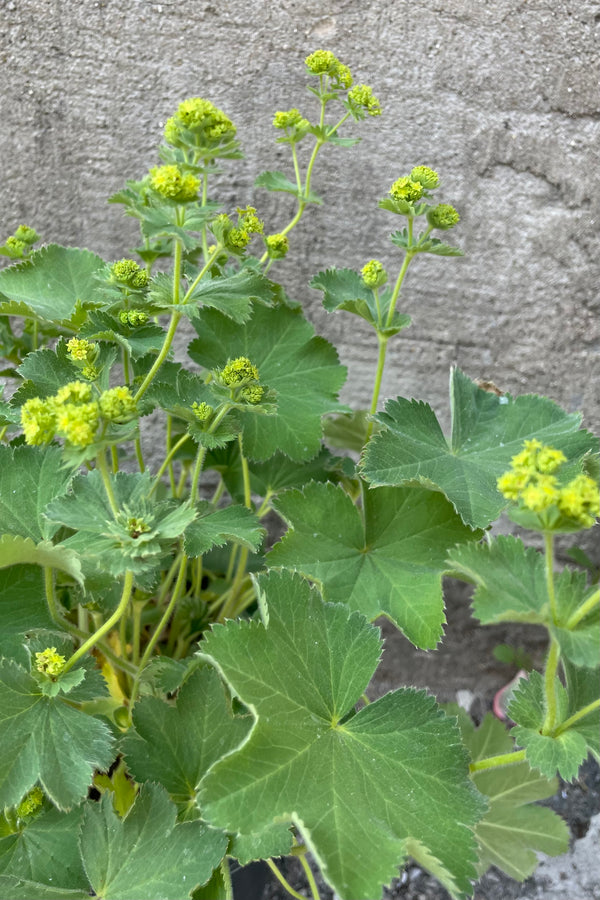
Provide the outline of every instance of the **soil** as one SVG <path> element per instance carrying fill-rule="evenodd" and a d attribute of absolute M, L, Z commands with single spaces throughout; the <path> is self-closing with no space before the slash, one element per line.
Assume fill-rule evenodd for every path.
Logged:
<path fill-rule="evenodd" d="M 447 627 L 443 642 L 436 651 L 417 651 L 387 620 L 378 621 L 385 641 L 383 657 L 376 676 L 367 693 L 371 700 L 404 685 L 427 688 L 442 702 L 460 702 L 478 723 L 491 708 L 494 696 L 516 673 L 516 669 L 497 660 L 493 654 L 494 648 L 501 643 L 520 648 L 529 654 L 535 668 L 542 668 L 547 645 L 545 631 L 541 628 L 511 624 L 481 627 L 470 615 L 469 603 L 470 587 L 451 581 L 447 586 Z M 585 837 L 593 819 L 595 830 L 600 828 L 600 818 L 592 819 L 600 812 L 600 767 L 592 760 L 588 760 L 581 769 L 578 780 L 571 784 L 561 782 L 558 794 L 544 802 L 567 820 L 571 833 L 571 854 L 558 860 L 549 860 L 547 866 L 543 863 L 533 876 L 521 884 L 492 868 L 475 887 L 474 900 L 549 900 L 555 896 L 576 900 L 595 900 L 600 897 L 600 877 L 588 888 L 580 880 L 577 863 L 569 865 L 579 841 L 586 858 Z M 389 890 L 384 891 L 384 900 L 450 900 L 450 896 L 437 880 L 415 865 L 409 864 Z M 288 858 L 277 863 L 295 889 L 308 898 L 310 892 L 298 859 Z M 260 900 L 289 900 L 289 895 L 268 872 L 270 880 Z M 322 900 L 334 900 L 334 895 L 316 873 Z M 598 857 L 591 847 L 589 854 Z"/>

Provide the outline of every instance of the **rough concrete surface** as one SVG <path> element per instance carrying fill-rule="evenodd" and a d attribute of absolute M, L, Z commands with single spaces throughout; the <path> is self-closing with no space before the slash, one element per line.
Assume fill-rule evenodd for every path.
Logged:
<path fill-rule="evenodd" d="M 334 342 L 350 372 L 344 398 L 354 406 L 368 406 L 377 353 L 369 330 L 342 312 L 330 317 L 321 308 L 321 295 L 307 287 L 311 276 L 330 265 L 358 267 L 376 256 L 394 273 L 400 256 L 386 238 L 399 222 L 376 206 L 394 180 L 417 164 L 428 164 L 442 173 L 440 200 L 455 204 L 463 218 L 452 236 L 466 252 L 465 259 L 418 258 L 407 276 L 400 310 L 412 314 L 414 326 L 391 344 L 381 399 L 399 394 L 428 400 L 448 422 L 447 375 L 452 363 L 513 393 L 544 392 L 569 410 L 583 410 L 587 426 L 600 432 L 600 299 L 598 287 L 600 248 L 600 6 L 596 0 L 362 0 L 161 0 L 0 0 L 1 239 L 23 221 L 34 226 L 48 241 L 90 248 L 112 261 L 137 243 L 136 224 L 105 198 L 155 165 L 163 124 L 182 98 L 201 95 L 221 106 L 235 122 L 247 157 L 225 166 L 213 193 L 228 211 L 251 202 L 266 219 L 268 232 L 277 231 L 288 221 L 291 207 L 284 198 L 253 188 L 255 176 L 264 169 L 292 170 L 285 146 L 274 144 L 273 111 L 298 105 L 309 117 L 315 113 L 305 89 L 304 56 L 320 47 L 333 50 L 380 97 L 385 113 L 342 132 L 362 134 L 362 143 L 352 149 L 326 148 L 316 167 L 312 186 L 325 198 L 324 206 L 311 208 L 293 234 L 291 258 L 271 269 L 293 297 L 302 301 L 316 328 Z M 560 896 L 578 900 L 599 897 L 597 887 L 573 879 L 573 868 L 592 851 L 579 841 L 564 868 L 569 877 L 522 899 Z M 542 865 L 540 878 L 552 870 L 550 863 Z"/>

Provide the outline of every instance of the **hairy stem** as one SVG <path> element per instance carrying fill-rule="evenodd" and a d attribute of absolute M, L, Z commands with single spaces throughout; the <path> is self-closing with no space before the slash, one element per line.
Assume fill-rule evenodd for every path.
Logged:
<path fill-rule="evenodd" d="M 600 602 L 600 589 L 598 589 L 585 601 L 581 605 L 571 616 L 566 622 L 565 627 L 570 630 L 574 629 Z"/>
<path fill-rule="evenodd" d="M 556 678 L 560 656 L 560 648 L 558 642 L 552 637 L 544 676 L 544 687 L 546 706 L 546 713 L 544 722 L 541 731 L 543 735 L 551 734 L 556 725 L 558 714 L 558 703 L 556 689 Z"/>
<path fill-rule="evenodd" d="M 118 605 L 115 611 L 103 625 L 89 637 L 67 661 L 63 669 L 63 673 L 71 669 L 73 665 L 104 637 L 119 622 L 126 612 L 130 600 L 133 583 L 133 573 L 128 569 L 125 575 L 122 594 Z"/>
<path fill-rule="evenodd" d="M 306 900 L 305 897 L 294 889 L 285 878 L 275 863 L 272 859 L 266 859 L 267 864 L 277 879 L 288 893 L 297 900 Z"/>
<path fill-rule="evenodd" d="M 599 698 L 591 702 L 560 724 L 552 733 L 552 737 L 557 737 L 573 726 L 574 724 L 600 707 L 600 698 Z"/>
<path fill-rule="evenodd" d="M 512 764 L 523 761 L 526 757 L 525 750 L 520 750 L 486 758 L 470 763 L 469 770 L 471 773 L 501 766 Z"/>
<path fill-rule="evenodd" d="M 111 510 L 115 519 L 117 518 L 119 511 L 109 474 L 104 450 L 100 450 L 97 455 L 96 460 L 96 467 L 100 473 Z"/>

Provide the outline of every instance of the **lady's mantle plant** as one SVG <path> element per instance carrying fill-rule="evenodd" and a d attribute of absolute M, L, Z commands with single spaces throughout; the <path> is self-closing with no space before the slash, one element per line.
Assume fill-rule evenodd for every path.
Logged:
<path fill-rule="evenodd" d="M 279 142 L 289 145 L 292 177 L 273 171 L 258 176 L 257 186 L 293 197 L 297 209 L 287 225 L 265 225 L 253 206 L 223 211 L 210 193 L 218 166 L 241 156 L 235 127 L 226 115 L 204 99 L 186 99 L 166 125 L 160 165 L 111 198 L 141 223 L 137 258 L 107 263 L 90 251 L 50 245 L 35 250 L 36 231 L 21 225 L 1 249 L 16 262 L 0 272 L 4 372 L 17 386 L 1 407 L 0 537 L 0 894 L 6 898 L 230 898 L 229 860 L 269 859 L 297 854 L 319 896 L 304 854 L 309 850 L 341 898 L 374 900 L 410 855 L 436 875 L 454 898 L 471 896 L 473 883 L 492 863 L 521 880 L 535 869 L 535 850 L 557 854 L 567 849 L 566 827 L 552 811 L 533 804 L 556 790 L 556 772 L 571 780 L 590 751 L 597 754 L 599 591 L 580 571 L 555 569 L 554 535 L 590 528 L 598 515 L 597 440 L 573 416 L 543 397 L 490 394 L 457 369 L 451 375 L 452 429 L 446 437 L 428 404 L 398 397 L 377 413 L 388 343 L 411 322 L 399 303 L 407 270 L 420 254 L 461 255 L 444 237 L 460 220 L 455 208 L 437 200 L 438 174 L 422 164 L 397 179 L 379 207 L 404 225 L 390 235 L 398 254 L 397 272 L 389 276 L 378 259 L 320 273 L 311 280 L 327 310 L 357 314 L 374 328 L 378 350 L 371 410 L 350 412 L 336 400 L 346 375 L 333 347 L 319 336 L 271 273 L 293 244 L 292 232 L 309 205 L 320 202 L 311 185 L 320 148 L 354 145 L 345 128 L 381 113 L 379 101 L 328 51 L 316 51 L 306 61 L 317 119 L 296 108 L 274 114 Z M 404 686 L 369 704 L 365 694 L 383 649 L 374 620 L 384 614 L 418 647 L 432 650 L 442 637 L 445 618 L 440 579 L 446 572 L 475 583 L 474 614 L 484 624 L 510 620 L 545 626 L 549 635 L 545 669 L 518 684 L 510 708 L 512 731 L 488 715 L 477 730 L 463 713 L 442 710 L 428 693 Z M 544 554 L 509 535 L 490 539 L 488 529 L 504 510 L 521 525 L 544 536 Z M 184 320 L 198 333 L 187 347 L 193 370 L 173 358 L 173 340 Z M 165 425 L 162 458 L 140 421 L 157 410 Z M 286 526 L 284 536 L 268 550 L 264 521 L 275 513 Z M 359 466 L 331 449 L 361 451 Z"/>

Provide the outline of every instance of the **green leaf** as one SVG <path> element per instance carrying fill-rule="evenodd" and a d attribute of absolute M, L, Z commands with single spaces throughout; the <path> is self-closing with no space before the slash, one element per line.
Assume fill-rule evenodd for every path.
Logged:
<path fill-rule="evenodd" d="M 324 292 L 323 305 L 327 311 L 345 310 L 360 316 L 375 328 L 386 322 L 393 291 L 387 289 L 381 292 L 379 312 L 372 290 L 367 287 L 358 273 L 352 270 L 346 269 L 331 269 L 317 274 L 310 282 L 310 286 Z M 411 324 L 411 316 L 395 313 L 388 327 L 379 329 L 383 335 L 392 336 Z"/>
<path fill-rule="evenodd" d="M 87 322 L 79 332 L 79 336 L 88 340 L 107 341 L 118 345 L 136 358 L 152 351 L 160 351 L 164 343 L 165 333 L 161 326 L 152 322 L 136 327 L 122 324 L 119 320 L 108 313 L 100 311 L 90 312 Z"/>
<path fill-rule="evenodd" d="M 342 605 L 323 604 L 317 592 L 289 573 L 273 573 L 257 580 L 266 623 L 232 621 L 214 628 L 202 644 L 202 656 L 215 664 L 236 695 L 251 709 L 257 721 L 249 739 L 240 749 L 214 765 L 203 781 L 200 797 L 205 816 L 217 826 L 242 835 L 277 822 L 292 822 L 300 829 L 330 886 L 345 900 L 373 900 L 381 895 L 381 885 L 394 877 L 413 843 L 419 842 L 436 861 L 441 879 L 455 898 L 470 895 L 476 855 L 472 828 L 485 809 L 468 778 L 466 756 L 456 724 L 445 716 L 430 695 L 409 688 L 390 693 L 348 718 L 376 668 L 381 648 L 378 630 Z"/>
<path fill-rule="evenodd" d="M 213 763 L 243 743 L 250 728 L 249 717 L 233 717 L 227 703 L 221 681 L 214 670 L 206 667 L 191 674 L 179 691 L 175 706 L 151 696 L 135 704 L 133 712 L 134 729 L 123 737 L 122 748 L 129 770 L 138 782 L 155 781 L 163 785 L 177 802 L 194 801 L 198 784 Z"/>
<path fill-rule="evenodd" d="M 416 645 L 423 648 L 434 648 L 440 639 L 445 618 L 441 581 L 448 546 L 479 537 L 465 526 L 441 494 L 417 487 L 365 490 L 365 522 L 349 496 L 339 487 L 329 484 L 308 484 L 303 492 L 290 490 L 274 501 L 274 507 L 290 526 L 290 530 L 268 555 L 269 565 L 292 568 L 319 582 L 326 600 L 346 603 L 352 609 L 361 611 L 370 621 L 384 614 Z"/>
<path fill-rule="evenodd" d="M 547 777 L 553 777 L 558 772 L 565 781 L 573 780 L 577 775 L 580 766 L 588 754 L 587 738 L 579 732 L 578 724 L 556 736 L 541 734 L 546 712 L 545 702 L 544 681 L 539 672 L 533 671 L 527 680 L 521 679 L 514 693 L 508 708 L 508 714 L 516 724 L 512 731 L 516 743 L 525 749 L 528 762 Z M 557 696 L 559 721 L 564 721 L 568 714 L 568 693 L 556 677 L 554 687 Z"/>
<path fill-rule="evenodd" d="M 63 813 L 53 808 L 46 808 L 20 831 L 0 839 L 0 873 L 14 881 L 9 889 L 2 896 L 7 897 L 22 896 L 12 892 L 13 887 L 18 887 L 23 881 L 31 892 L 23 896 L 29 897 L 45 896 L 52 897 L 54 893 L 45 894 L 44 890 L 51 892 L 61 891 L 60 897 L 69 898 L 71 890 L 77 892 L 76 897 L 89 897 L 89 885 L 80 857 L 77 842 L 82 810 L 78 808 L 68 813 Z"/>
<path fill-rule="evenodd" d="M 64 247 L 52 244 L 33 252 L 25 262 L 6 268 L 0 272 L 0 313 L 31 316 L 58 324 L 68 323 L 79 302 L 91 305 L 102 303 L 99 285 L 94 276 L 97 271 L 105 266 L 104 260 L 89 250 Z"/>
<path fill-rule="evenodd" d="M 593 668 L 599 665 L 598 646 L 600 639 L 600 615 L 598 609 L 572 629 L 565 628 L 568 619 L 593 591 L 594 587 L 588 588 L 585 573 L 564 569 L 555 579 L 555 591 L 557 623 L 553 619 L 548 593 L 544 557 L 533 548 L 526 548 L 521 540 L 512 536 L 501 536 L 489 543 L 465 545 L 451 551 L 448 563 L 454 574 L 477 585 L 473 600 L 474 615 L 485 625 L 508 621 L 545 625 L 560 644 L 562 654 L 576 664 Z"/>
<path fill-rule="evenodd" d="M 109 728 L 102 722 L 72 707 L 59 696 L 54 698 L 44 696 L 36 680 L 22 668 L 7 660 L 1 660 L 0 665 L 0 806 L 14 806 L 38 781 L 56 806 L 65 809 L 77 804 L 84 798 L 91 783 L 94 768 L 106 769 L 113 760 L 113 739 Z"/>
<path fill-rule="evenodd" d="M 475 829 L 480 846 L 479 874 L 483 875 L 490 866 L 494 865 L 516 880 L 522 881 L 533 873 L 538 863 L 537 853 L 542 852 L 554 856 L 567 852 L 569 843 L 569 832 L 565 822 L 553 810 L 531 805 L 536 801 L 546 799 L 556 793 L 558 787 L 557 778 L 546 779 L 538 774 L 525 762 L 473 772 L 471 776 L 479 791 L 489 798 L 489 810 Z M 475 729 L 471 719 L 463 712 L 457 710 L 463 739 L 470 752 L 473 761 L 510 752 L 514 749 L 514 744 L 504 725 L 490 713 L 485 716 L 480 727 Z"/>
<path fill-rule="evenodd" d="M 222 546 L 228 542 L 239 543 L 255 552 L 259 549 L 265 536 L 265 531 L 254 514 L 244 506 L 233 505 L 215 510 L 209 502 L 203 501 L 196 505 L 199 517 L 187 527 L 184 542 L 185 553 L 191 557 L 199 556 L 216 546 Z"/>
<path fill-rule="evenodd" d="M 568 414 L 547 398 L 531 395 L 514 398 L 508 395 L 500 396 L 480 388 L 459 370 L 453 369 L 451 380 L 452 437 L 447 441 L 432 410 L 426 403 L 401 398 L 388 402 L 385 412 L 375 417 L 386 429 L 372 438 L 365 451 L 362 464 L 364 477 L 374 485 L 397 485 L 415 481 L 444 492 L 466 523 L 476 527 L 485 527 L 495 520 L 507 502 L 496 488 L 496 479 L 509 468 L 511 458 L 521 450 L 525 440 L 534 438 L 563 451 L 569 460 L 578 459 L 590 451 L 597 452 L 598 442 L 589 432 L 580 429 L 580 414 Z"/>
<path fill-rule="evenodd" d="M 113 515 L 100 472 L 96 469 L 85 475 L 79 475 L 73 480 L 70 493 L 51 502 L 46 509 L 47 517 L 79 532 L 62 542 L 61 547 L 76 550 L 83 560 L 91 560 L 98 567 L 115 576 L 123 574 L 129 568 L 138 576 L 154 570 L 161 563 L 161 556 L 184 531 L 197 514 L 184 504 L 169 500 L 160 502 L 150 499 L 151 477 L 147 472 L 143 474 L 118 473 L 110 478 L 114 499 L 119 511 L 117 518 Z M 147 530 L 131 529 L 128 523 L 133 519 L 139 519 Z"/>
<path fill-rule="evenodd" d="M 250 318 L 252 311 L 252 300 L 271 305 L 273 300 L 273 295 L 270 281 L 262 275 L 247 268 L 228 276 L 220 276 L 212 278 L 203 278 L 194 289 L 185 306 L 202 306 L 216 309 L 235 322 L 242 324 Z"/>
<path fill-rule="evenodd" d="M 345 368 L 339 365 L 337 353 L 327 341 L 314 335 L 313 327 L 297 312 L 283 307 L 271 309 L 256 305 L 250 322 L 240 326 L 214 310 L 201 310 L 194 324 L 200 338 L 192 342 L 188 350 L 192 359 L 208 369 L 225 366 L 227 360 L 246 355 L 258 368 L 261 382 L 277 393 L 277 413 L 272 416 L 259 415 L 251 409 L 239 412 L 243 433 L 244 452 L 249 458 L 262 461 L 279 451 L 297 461 L 309 460 L 319 452 L 322 430 L 321 417 L 326 413 L 344 411 L 337 401 L 337 394 L 345 379 Z"/>
<path fill-rule="evenodd" d="M 564 670 L 569 702 L 568 715 L 571 716 L 595 702 L 600 695 L 600 674 L 597 669 L 589 669 L 574 665 L 567 659 L 562 659 L 562 665 Z M 600 761 L 600 731 L 598 719 L 598 711 L 596 710 L 577 721 L 577 732 L 587 740 L 588 750 Z"/>
<path fill-rule="evenodd" d="M 299 199 L 303 199 L 305 203 L 313 203 L 319 205 L 323 202 L 321 198 L 311 190 L 305 198 L 303 192 L 282 173 L 279 171 L 265 171 L 256 178 L 254 184 L 257 187 L 261 187 L 273 192 L 285 192 L 291 194 Z"/>
<path fill-rule="evenodd" d="M 69 382 L 80 379 L 80 372 L 67 357 L 66 345 L 62 340 L 57 346 L 56 351 L 48 349 L 42 349 L 29 353 L 17 370 L 25 381 L 12 398 L 13 405 L 20 405 L 33 396 L 45 398 L 54 395 L 61 387 Z"/>
<path fill-rule="evenodd" d="M 325 419 L 324 432 L 324 438 L 327 444 L 336 449 L 344 449 L 358 453 L 362 451 L 367 439 L 370 415 L 368 410 L 356 410 L 351 413 Z"/>
<path fill-rule="evenodd" d="M 49 614 L 45 598 L 42 571 L 36 566 L 27 565 L 0 570 L 0 655 L 10 656 L 12 641 L 15 637 L 37 629 L 52 629 L 56 627 Z M 0 555 L 2 544 L 0 541 Z"/>
<path fill-rule="evenodd" d="M 283 454 L 277 453 L 263 464 L 253 462 L 249 465 L 251 489 L 253 494 L 263 497 L 271 497 L 290 487 L 301 487 L 311 481 L 337 481 L 341 474 L 341 459 L 333 455 L 324 447 L 318 455 L 306 463 L 295 463 Z M 235 500 L 243 503 L 244 495 L 243 475 L 238 444 L 230 444 L 226 449 L 214 452 L 206 462 L 206 467 L 216 469 L 222 476 L 228 491 Z"/>
<path fill-rule="evenodd" d="M 0 520 L 2 524 L 1 531 L 30 538 L 36 543 L 42 540 L 51 540 L 60 526 L 49 521 L 44 514 L 47 504 L 56 497 L 65 492 L 73 476 L 73 472 L 64 467 L 60 448 L 53 446 L 43 448 L 23 446 L 16 447 L 0 446 Z"/>
<path fill-rule="evenodd" d="M 96 895 L 103 900 L 179 900 L 187 900 L 194 887 L 207 881 L 226 850 L 226 837 L 197 821 L 176 824 L 176 808 L 162 787 L 150 784 L 142 786 L 134 805 L 124 819 L 120 820 L 115 812 L 109 795 L 103 796 L 100 803 L 85 805 L 80 840 L 80 850 L 89 881 Z"/>
<path fill-rule="evenodd" d="M 0 535 L 0 569 L 18 565 L 34 564 L 43 567 L 55 568 L 64 572 L 83 586 L 83 578 L 80 561 L 76 553 L 61 546 L 54 546 L 50 541 L 42 541 L 36 544 L 29 538 L 24 538 L 18 535 Z"/>

